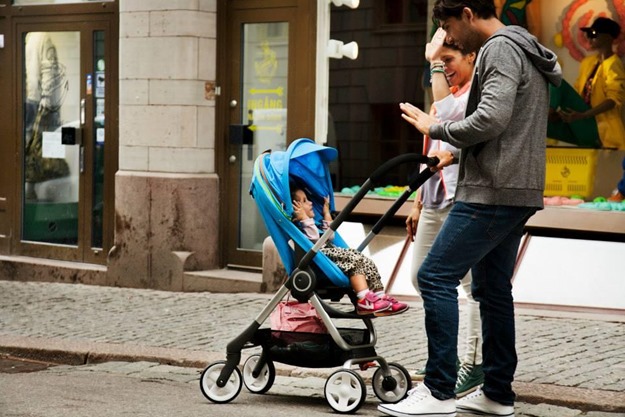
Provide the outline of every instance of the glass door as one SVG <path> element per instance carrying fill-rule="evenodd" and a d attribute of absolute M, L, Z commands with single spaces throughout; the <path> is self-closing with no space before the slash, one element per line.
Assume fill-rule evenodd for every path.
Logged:
<path fill-rule="evenodd" d="M 20 42 L 17 74 L 22 74 L 18 96 L 22 104 L 20 117 L 22 197 L 19 252 L 24 255 L 100 263 L 105 263 L 111 239 L 105 238 L 105 223 L 110 222 L 105 213 L 105 206 L 114 202 L 104 197 L 111 192 L 112 173 L 107 173 L 108 155 L 106 149 L 112 136 L 108 116 L 110 105 L 105 87 L 110 49 L 108 36 L 109 30 L 107 22 L 81 23 L 76 31 L 71 24 L 17 25 Z"/>
<path fill-rule="evenodd" d="M 300 137 L 314 138 L 315 72 L 315 2 L 284 0 L 265 2 L 252 2 L 241 0 L 223 0 L 219 2 L 224 12 L 224 25 L 217 36 L 223 41 L 218 60 L 218 78 L 222 87 L 217 106 L 218 123 L 217 136 L 223 138 L 218 150 L 223 214 L 222 238 L 226 265 L 230 267 L 262 268 L 262 244 L 268 235 L 255 203 L 248 193 L 255 159 L 266 150 L 278 151 L 286 149 L 289 143 Z"/>
<path fill-rule="evenodd" d="M 81 143 L 64 143 L 63 132 L 69 137 L 69 129 L 76 133 L 81 131 L 81 110 L 84 114 L 84 105 L 81 101 L 79 76 L 80 72 L 80 32 L 75 31 L 59 32 L 30 31 L 23 33 L 23 136 L 23 183 L 22 240 L 27 241 L 74 246 L 78 245 L 78 213 Z"/>
<path fill-rule="evenodd" d="M 241 190 L 239 199 L 240 213 L 240 224 L 238 240 L 238 248 L 260 251 L 264 240 L 268 235 L 258 211 L 254 204 L 245 204 L 250 202 L 249 188 L 255 159 L 262 152 L 269 149 L 273 151 L 286 149 L 288 78 L 288 66 L 289 26 L 288 22 L 271 22 L 267 23 L 247 23 L 242 26 L 243 35 L 242 48 L 243 48 L 241 101 L 239 118 L 250 132 L 250 141 L 243 140 L 238 149 L 240 165 Z"/>
<path fill-rule="evenodd" d="M 263 241 L 268 235 L 259 212 L 249 194 L 249 187 L 256 157 L 265 150 L 285 150 L 287 145 L 287 123 L 289 80 L 289 55 L 293 14 L 287 10 L 270 13 L 259 13 L 239 12 L 233 20 L 231 33 L 233 37 L 231 45 L 236 46 L 233 52 L 240 59 L 233 59 L 232 76 L 229 89 L 228 142 L 228 182 L 236 185 L 228 195 L 228 224 L 236 226 L 227 228 L 227 247 L 228 265 L 261 266 Z"/>

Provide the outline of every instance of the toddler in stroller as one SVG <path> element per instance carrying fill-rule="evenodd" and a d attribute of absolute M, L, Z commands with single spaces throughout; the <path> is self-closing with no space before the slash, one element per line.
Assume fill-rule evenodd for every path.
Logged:
<path fill-rule="evenodd" d="M 339 267 L 349 278 L 352 289 L 356 292 L 357 299 L 356 310 L 358 314 L 373 314 L 377 316 L 383 316 L 403 313 L 409 308 L 407 304 L 398 301 L 384 292 L 384 287 L 376 265 L 373 261 L 356 249 L 339 247 L 332 245 L 331 238 L 321 250 L 325 255 Z M 323 211 L 323 220 L 318 226 L 315 222 L 315 216 L 312 203 L 304 190 L 294 184 L 290 187 L 293 206 L 293 221 L 312 242 L 319 241 L 320 232 L 327 231 L 332 220 L 330 211 L 329 196 L 324 196 Z"/>
<path fill-rule="evenodd" d="M 276 376 L 275 362 L 306 368 L 326 368 L 341 367 L 328 376 L 324 389 L 325 398 L 333 409 L 341 413 L 352 413 L 359 409 L 365 401 L 366 391 L 363 378 L 351 368 L 362 364 L 377 363 L 371 382 L 374 394 L 384 403 L 396 403 L 405 397 L 412 384 L 407 370 L 399 364 L 387 361 L 376 353 L 377 335 L 372 322 L 375 314 L 359 314 L 357 298 L 347 274 L 324 252 L 327 246 L 350 248 L 337 231 L 339 226 L 386 172 L 403 163 L 411 163 L 416 167 L 429 161 L 432 167 L 438 163 L 422 155 L 405 154 L 388 161 L 376 170 L 332 222 L 329 213 L 334 209 L 334 197 L 328 164 L 339 155 L 336 149 L 319 145 L 309 139 L 301 138 L 291 143 L 286 151 L 264 152 L 255 161 L 250 191 L 288 276 L 286 280 L 254 320 L 243 332 L 228 343 L 226 360 L 214 362 L 203 371 L 200 380 L 200 388 L 205 397 L 215 403 L 231 402 L 239 393 L 243 384 L 251 393 L 262 394 L 269 390 Z M 261 327 L 271 314 L 282 306 L 288 294 L 301 303 L 309 303 L 315 309 L 327 332 L 321 333 L 294 332 Z M 426 168 L 410 179 L 407 189 L 373 227 L 356 251 L 360 253 L 398 210 L 412 193 L 434 173 Z M 301 216 L 297 220 L 327 225 L 314 243 L 292 220 L 303 207 L 309 220 Z M 239 369 L 242 349 L 262 347 L 261 353 L 250 355 Z M 336 306 L 323 300 L 340 301 L 347 294 L 355 308 L 348 311 L 343 303 Z M 291 197 L 291 184 L 305 192 L 306 199 Z M 356 324 L 337 327 L 333 319 L 345 319 L 349 322 L 361 322 L 365 327 Z M 374 284 L 373 290 L 382 290 Z M 395 303 L 400 310 L 402 303 Z"/>

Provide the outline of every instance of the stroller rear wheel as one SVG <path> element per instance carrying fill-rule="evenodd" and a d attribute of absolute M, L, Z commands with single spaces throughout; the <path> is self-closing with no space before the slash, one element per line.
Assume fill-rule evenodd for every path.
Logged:
<path fill-rule="evenodd" d="M 364 381 L 360 375 L 351 370 L 339 370 L 330 375 L 326 382 L 324 390 L 325 398 L 332 409 L 339 413 L 343 414 L 356 412 L 363 404 L 366 398 L 366 389 Z"/>
<path fill-rule="evenodd" d="M 375 395 L 384 403 L 396 403 L 403 399 L 412 386 L 412 382 L 409 373 L 403 366 L 396 363 L 387 363 L 391 374 L 390 376 L 384 376 L 383 368 L 378 368 L 374 373 L 372 380 L 372 385 Z"/>
<path fill-rule="evenodd" d="M 250 356 L 244 363 L 242 374 L 243 374 L 243 382 L 246 388 L 251 392 L 257 394 L 262 394 L 266 392 L 270 389 L 274 382 L 276 374 L 275 367 L 271 360 L 266 360 L 257 376 L 254 376 L 254 371 L 261 360 L 261 354 L 256 354 Z"/>
<path fill-rule="evenodd" d="M 227 403 L 233 400 L 239 394 L 242 387 L 242 382 L 241 373 L 239 369 L 235 367 L 224 387 L 219 387 L 217 381 L 223 368 L 225 367 L 227 361 L 219 361 L 209 365 L 202 373 L 200 379 L 200 387 L 203 394 L 207 399 L 215 403 Z"/>

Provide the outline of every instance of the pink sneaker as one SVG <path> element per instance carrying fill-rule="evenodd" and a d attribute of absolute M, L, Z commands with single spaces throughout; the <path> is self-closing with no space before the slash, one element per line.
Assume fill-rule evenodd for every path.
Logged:
<path fill-rule="evenodd" d="M 371 291 L 369 291 L 363 299 L 357 301 L 357 305 L 356 310 L 359 315 L 365 315 L 377 313 L 387 310 L 391 308 L 391 303 L 388 301 L 380 299 L 376 294 Z"/>
<path fill-rule="evenodd" d="M 387 294 L 385 294 L 379 298 L 383 299 L 381 300 L 387 301 L 391 303 L 391 307 L 389 309 L 375 314 L 377 316 L 386 316 L 391 315 L 400 314 L 408 310 L 409 306 L 405 303 L 400 302 L 393 297 L 392 297 Z"/>

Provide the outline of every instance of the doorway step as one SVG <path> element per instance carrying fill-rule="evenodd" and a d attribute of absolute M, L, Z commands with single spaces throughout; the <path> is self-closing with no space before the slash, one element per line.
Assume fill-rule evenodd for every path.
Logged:
<path fill-rule="evenodd" d="M 184 292 L 201 291 L 205 291 L 219 293 L 237 293 L 248 292 L 261 293 L 266 292 L 267 285 L 263 281 L 262 272 L 260 271 L 226 268 L 222 269 L 199 271 L 184 271 Z"/>
<path fill-rule="evenodd" d="M 53 282 L 64 283 L 72 283 L 92 285 L 107 285 L 106 274 L 107 270 L 106 266 L 86 263 L 37 258 L 25 256 L 0 255 L 0 279 L 4 280 L 15 281 Z"/>

